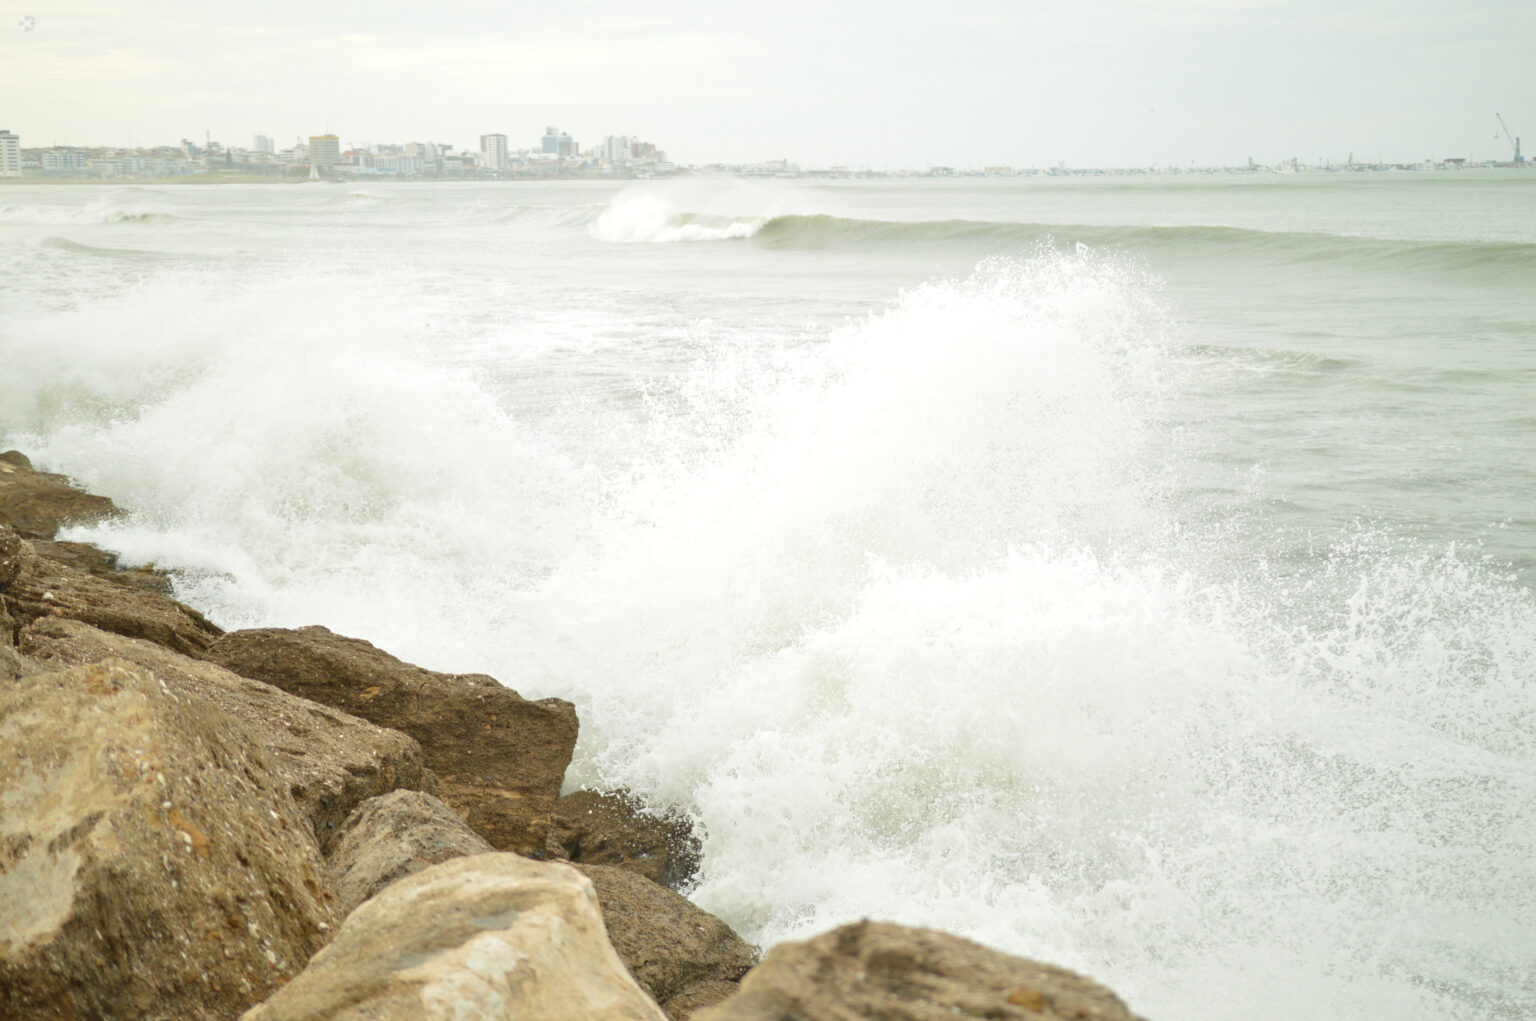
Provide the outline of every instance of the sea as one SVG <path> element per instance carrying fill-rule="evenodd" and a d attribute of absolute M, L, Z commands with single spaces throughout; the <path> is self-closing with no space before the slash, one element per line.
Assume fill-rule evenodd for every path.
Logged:
<path fill-rule="evenodd" d="M 13 186 L 0 189 L 0 442 L 118 502 L 122 518 L 67 533 L 174 572 L 176 594 L 226 628 L 323 624 L 436 670 L 489 673 L 526 696 L 574 701 L 582 731 L 567 785 L 618 789 L 696 822 L 704 853 L 691 898 L 764 948 L 865 917 L 938 928 L 1096 976 L 1151 1020 L 1536 1018 L 1536 170 L 969 178 Z"/>

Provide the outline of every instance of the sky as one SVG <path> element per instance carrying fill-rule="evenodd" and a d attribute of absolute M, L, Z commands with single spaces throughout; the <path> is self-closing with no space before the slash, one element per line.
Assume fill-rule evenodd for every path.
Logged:
<path fill-rule="evenodd" d="M 1509 159 L 1510 148 L 1494 117 L 1499 111 L 1536 156 L 1536 3 L 1426 0 L 948 0 L 780 0 L 736 4 L 726 0 L 567 0 L 306 2 L 0 0 L 0 126 L 21 135 L 22 145 L 155 145 L 205 137 L 246 147 L 259 132 L 285 147 L 301 136 L 333 132 L 345 143 L 429 141 L 476 149 L 481 133 L 506 133 L 512 149 L 534 147 L 547 124 L 568 132 L 585 148 L 609 134 L 638 136 L 685 164 L 787 159 L 805 166 L 900 168 L 1011 166 L 1143 167 L 1358 160 Z"/>

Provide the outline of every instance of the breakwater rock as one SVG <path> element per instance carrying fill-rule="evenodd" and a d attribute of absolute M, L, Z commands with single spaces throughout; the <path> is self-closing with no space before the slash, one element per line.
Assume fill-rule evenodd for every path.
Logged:
<path fill-rule="evenodd" d="M 655 816 L 624 792 L 560 791 L 578 732 L 574 707 L 558 698 L 525 698 L 489 676 L 435 673 L 322 627 L 225 632 L 171 596 L 171 578 L 151 568 L 123 568 L 111 552 L 55 538 L 60 525 L 116 514 L 109 500 L 82 493 L 13 452 L 0 455 L 0 999 L 0 1017 L 135 1019 L 498 1018 L 749 1021 L 771 1018 L 1036 1018 L 1135 1021 L 1112 994 L 1084 978 L 941 934 L 868 923 L 777 948 L 764 960 L 726 925 L 680 896 L 699 864 L 699 839 L 685 819 Z"/>
<path fill-rule="evenodd" d="M 573 706 L 559 699 L 528 700 L 486 675 L 445 675 L 405 663 L 365 641 L 337 635 L 321 626 L 296 629 L 261 629 L 229 633 L 209 644 L 206 657 L 236 673 L 407 734 L 420 742 L 439 781 L 438 794 L 496 849 L 530 853 L 543 852 L 549 836 L 552 810 L 574 749 L 578 726 Z"/>

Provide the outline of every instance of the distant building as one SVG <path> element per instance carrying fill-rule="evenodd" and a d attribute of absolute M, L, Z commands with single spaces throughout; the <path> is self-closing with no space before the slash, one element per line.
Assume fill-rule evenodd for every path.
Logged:
<path fill-rule="evenodd" d="M 309 156 L 311 164 L 317 166 L 331 166 L 341 162 L 341 150 L 338 136 L 329 134 L 318 136 L 309 136 Z"/>
<path fill-rule="evenodd" d="M 254 135 L 252 151 L 261 154 L 271 155 L 275 152 L 273 140 L 269 137 L 262 134 Z"/>
<path fill-rule="evenodd" d="M 71 150 L 49 150 L 40 154 L 40 169 L 47 173 L 63 173 L 67 174 L 86 171 L 88 167 L 88 160 L 85 153 Z"/>
<path fill-rule="evenodd" d="M 622 163 L 629 162 L 632 158 L 631 144 L 628 136 L 607 136 L 597 151 L 600 160 L 612 163 Z"/>
<path fill-rule="evenodd" d="M 572 137 L 552 126 L 547 126 L 546 131 L 541 141 L 541 150 L 543 154 L 552 155 L 563 158 L 575 155 L 577 148 L 576 144 Z"/>
<path fill-rule="evenodd" d="M 0 130 L 0 178 L 22 177 L 19 137 L 8 130 Z"/>
<path fill-rule="evenodd" d="M 507 136 L 503 134 L 490 134 L 480 136 L 481 166 L 492 171 L 501 172 L 506 170 L 508 166 Z"/>

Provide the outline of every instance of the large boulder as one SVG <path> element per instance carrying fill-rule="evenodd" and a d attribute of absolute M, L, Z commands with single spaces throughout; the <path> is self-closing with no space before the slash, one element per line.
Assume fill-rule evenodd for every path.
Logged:
<path fill-rule="evenodd" d="M 344 918 L 365 901 L 393 882 L 438 863 L 456 858 L 491 852 L 493 848 L 440 800 L 423 792 L 399 790 L 362 802 L 340 828 L 327 856 L 340 913 Z"/>
<path fill-rule="evenodd" d="M 533 855 L 545 853 L 552 808 L 571 757 L 577 734 L 577 717 L 570 703 L 556 699 L 528 700 L 488 676 L 440 674 L 400 661 L 366 641 L 339 636 L 320 626 L 297 629 L 259 629 L 229 633 L 208 646 L 207 658 L 239 674 L 272 684 L 292 693 L 408 734 L 421 743 L 427 764 L 439 777 L 438 795 L 495 848 Z"/>
<path fill-rule="evenodd" d="M 0 525 L 0 604 L 16 628 L 41 617 L 60 617 L 77 620 L 104 631 L 144 639 L 186 655 L 199 656 L 222 631 L 199 612 L 148 587 L 82 571 L 66 561 L 45 557 L 13 530 Z"/>
<path fill-rule="evenodd" d="M 653 882 L 675 890 L 680 888 L 697 872 L 701 845 L 688 820 L 677 815 L 658 815 L 645 811 L 639 802 L 623 792 L 607 793 L 590 790 L 579 790 L 558 798 L 554 805 L 550 849 L 552 855 L 575 863 L 622 866 L 633 869 Z"/>
<path fill-rule="evenodd" d="M 117 510 L 110 499 L 84 492 L 73 486 L 65 476 L 36 471 L 27 456 L 12 450 L 0 454 L 0 524 L 9 525 L 28 538 L 51 539 L 64 524 L 85 523 L 113 515 Z"/>
<path fill-rule="evenodd" d="M 244 1021 L 433 1021 L 437 1019 L 537 1019 L 541 1021 L 664 1021 L 664 1016 L 629 976 L 607 939 L 592 885 L 571 866 L 529 860 L 513 854 L 495 853 L 451 860 L 401 879 L 361 905 L 347 919 L 331 944 L 315 956 L 306 970 L 267 1001 L 246 1014 Z"/>
<path fill-rule="evenodd" d="M 435 789 L 435 777 L 423 765 L 421 747 L 409 736 L 291 695 L 270 685 L 239 676 L 213 664 L 178 655 L 152 643 L 103 632 L 72 620 L 44 617 L 21 631 L 19 649 L 24 655 L 53 669 L 92 663 L 115 657 L 143 668 L 174 691 L 202 697 L 242 725 L 245 735 L 263 749 L 272 772 L 284 781 L 301 815 L 311 826 L 323 852 L 339 827 L 363 801 L 399 788 Z"/>
<path fill-rule="evenodd" d="M 634 870 L 618 866 L 576 865 L 590 879 L 596 891 L 610 940 L 635 979 L 674 1021 L 685 1021 L 696 1011 L 736 993 L 738 980 L 757 963 L 757 952 L 722 921 L 694 905 L 684 897 L 649 880 Z"/>
<path fill-rule="evenodd" d="M 836 929 L 805 942 L 783 943 L 770 950 L 762 964 L 746 975 L 737 995 L 696 1015 L 694 1021 L 848 1021 L 956 1021 L 967 1018 L 1000 1021 L 1137 1021 L 1118 997 L 1098 983 L 1063 968 L 1001 953 L 948 933 L 865 921 Z"/>
<path fill-rule="evenodd" d="M 229 1018 L 265 997 L 303 967 L 337 919 L 323 891 L 325 871 L 311 833 L 256 740 L 208 701 L 173 689 L 141 668 L 111 659 L 98 664 L 25 677 L 0 686 L 0 1013 L 0 1017 L 30 1019 Z"/>

